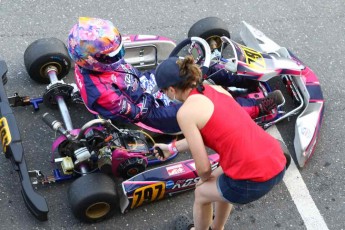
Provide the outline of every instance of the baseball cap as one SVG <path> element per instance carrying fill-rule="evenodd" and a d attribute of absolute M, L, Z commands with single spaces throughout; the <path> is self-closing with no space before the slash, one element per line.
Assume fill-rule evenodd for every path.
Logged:
<path fill-rule="evenodd" d="M 158 88 L 162 89 L 167 88 L 170 86 L 173 86 L 177 84 L 183 80 L 180 76 L 180 71 L 179 66 L 177 63 L 178 57 L 169 57 L 169 58 L 163 61 L 157 68 L 155 73 L 155 77 Z"/>

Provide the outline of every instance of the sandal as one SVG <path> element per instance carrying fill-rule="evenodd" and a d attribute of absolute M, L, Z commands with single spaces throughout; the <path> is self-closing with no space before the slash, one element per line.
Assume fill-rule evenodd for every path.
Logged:
<path fill-rule="evenodd" d="M 179 216 L 175 221 L 175 230 L 189 230 L 193 227 L 194 227 L 193 221 L 187 216 L 183 215 Z"/>

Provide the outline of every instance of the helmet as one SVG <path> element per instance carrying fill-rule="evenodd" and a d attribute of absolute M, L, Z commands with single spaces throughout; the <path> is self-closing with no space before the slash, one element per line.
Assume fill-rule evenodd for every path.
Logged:
<path fill-rule="evenodd" d="M 110 21 L 97 18 L 81 17 L 80 16 L 78 24 L 74 25 L 69 34 L 68 41 L 68 53 L 78 66 L 87 69 L 99 72 L 110 72 L 117 69 L 119 65 L 124 63 L 123 57 L 125 53 L 122 40 L 121 35 L 117 29 Z"/>

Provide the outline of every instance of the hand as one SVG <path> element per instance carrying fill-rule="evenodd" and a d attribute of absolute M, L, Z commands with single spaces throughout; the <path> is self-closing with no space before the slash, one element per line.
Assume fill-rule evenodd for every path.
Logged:
<path fill-rule="evenodd" d="M 203 180 L 200 178 L 200 179 L 195 186 L 197 187 L 201 185 L 207 181 L 209 179 Z"/>
<path fill-rule="evenodd" d="M 195 186 L 197 187 L 203 184 L 207 181 L 211 180 L 211 179 L 215 177 L 211 174 L 207 179 L 202 179 L 201 177 Z"/>
<path fill-rule="evenodd" d="M 155 157 L 160 160 L 163 161 L 164 161 L 171 155 L 169 151 L 168 144 L 158 143 L 153 146 L 154 150 Z M 158 152 L 155 148 L 156 147 L 157 147 L 161 149 L 164 155 L 164 157 L 161 157 Z"/>
<path fill-rule="evenodd" d="M 251 80 L 249 79 L 247 80 L 248 88 L 247 86 L 249 93 L 253 92 L 257 92 L 258 90 L 259 85 L 259 81 L 255 80 Z"/>

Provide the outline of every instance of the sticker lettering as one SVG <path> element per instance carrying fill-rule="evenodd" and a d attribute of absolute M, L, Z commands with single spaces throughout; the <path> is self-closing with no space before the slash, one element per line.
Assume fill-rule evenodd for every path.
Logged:
<path fill-rule="evenodd" d="M 189 186 L 194 185 L 200 180 L 200 177 L 196 177 L 198 178 L 191 178 L 184 180 L 180 180 L 176 182 L 172 189 L 177 189 L 184 188 Z"/>
<path fill-rule="evenodd" d="M 0 135 L 2 144 L 3 152 L 6 152 L 6 147 L 11 143 L 12 139 L 8 125 L 7 121 L 8 120 L 4 117 L 0 119 Z"/>
<path fill-rule="evenodd" d="M 261 69 L 261 70 L 266 68 L 266 65 L 263 57 L 262 54 L 254 50 L 244 46 L 241 46 L 241 47 L 244 52 L 246 58 L 246 62 L 248 65 L 250 67 L 254 69 Z"/>

